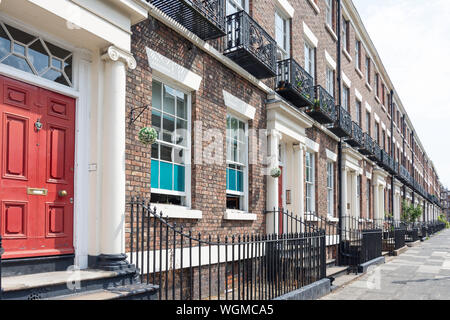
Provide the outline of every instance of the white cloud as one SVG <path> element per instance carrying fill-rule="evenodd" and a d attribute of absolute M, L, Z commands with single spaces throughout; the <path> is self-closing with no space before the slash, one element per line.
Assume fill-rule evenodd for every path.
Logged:
<path fill-rule="evenodd" d="M 450 187 L 450 36 L 450 1 L 446 0 L 353 0 L 370 35 L 405 108 L 426 151 L 434 164 L 442 183 Z"/>

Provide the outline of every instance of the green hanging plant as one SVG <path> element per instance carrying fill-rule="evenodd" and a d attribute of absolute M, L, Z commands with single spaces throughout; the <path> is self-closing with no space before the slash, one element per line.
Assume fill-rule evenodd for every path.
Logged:
<path fill-rule="evenodd" d="M 139 132 L 138 137 L 141 142 L 146 145 L 152 144 L 156 142 L 158 135 L 157 131 L 153 128 L 149 127 L 143 127 Z"/>
<path fill-rule="evenodd" d="M 280 177 L 282 172 L 281 173 L 281 169 L 279 168 L 273 168 L 270 173 L 271 175 L 271 177 L 276 178 Z"/>

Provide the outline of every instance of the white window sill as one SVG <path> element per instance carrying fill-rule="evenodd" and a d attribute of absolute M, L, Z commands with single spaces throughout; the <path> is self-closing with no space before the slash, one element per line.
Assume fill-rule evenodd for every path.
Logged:
<path fill-rule="evenodd" d="M 357 66 L 355 69 L 357 73 L 360 77 L 361 78 L 365 77 L 364 76 L 362 72 L 362 70 L 361 72 Z"/>
<path fill-rule="evenodd" d="M 233 220 L 250 221 L 254 221 L 257 219 L 257 215 L 256 214 L 248 213 L 243 211 L 237 210 L 233 210 L 227 209 L 225 213 L 224 218 L 226 220 Z"/>
<path fill-rule="evenodd" d="M 368 91 L 373 91 L 372 87 L 371 86 L 367 81 L 365 84 L 365 86 L 370 90 Z"/>
<path fill-rule="evenodd" d="M 193 210 L 183 206 L 172 205 L 168 204 L 158 204 L 152 203 L 151 206 L 152 210 L 155 206 L 158 214 L 162 214 L 163 219 L 164 218 L 168 218 L 187 219 L 202 219 L 202 211 L 198 210 Z"/>
<path fill-rule="evenodd" d="M 352 58 L 345 48 L 343 50 L 344 55 L 345 55 L 349 62 L 352 62 Z"/>
<path fill-rule="evenodd" d="M 375 95 L 375 100 L 380 104 L 382 104 L 380 98 L 379 100 L 378 96 Z M 382 105 L 383 108 L 386 112 L 386 108 L 385 110 L 384 105 Z"/>
<path fill-rule="evenodd" d="M 326 30 L 330 33 L 330 34 L 335 41 L 339 40 L 338 39 L 336 34 L 333 30 L 331 26 L 327 23 L 325 25 Z"/>
<path fill-rule="evenodd" d="M 316 3 L 315 4 L 314 0 L 308 0 L 310 4 L 313 8 L 315 10 L 316 14 L 319 14 L 320 12 L 320 10 Z"/>
<path fill-rule="evenodd" d="M 331 217 L 333 216 L 328 216 L 327 219 L 329 222 L 339 222 L 339 218 Z"/>

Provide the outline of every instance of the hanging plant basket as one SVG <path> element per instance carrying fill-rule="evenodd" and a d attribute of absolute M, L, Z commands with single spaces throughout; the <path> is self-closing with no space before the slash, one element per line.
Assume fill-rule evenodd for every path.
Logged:
<path fill-rule="evenodd" d="M 271 177 L 276 178 L 280 177 L 282 172 L 281 173 L 281 169 L 279 168 L 273 168 L 270 173 Z"/>
<path fill-rule="evenodd" d="M 157 131 L 153 128 L 149 127 L 143 127 L 139 132 L 138 137 L 141 142 L 146 145 L 152 144 L 155 143 L 158 136 L 158 135 Z"/>

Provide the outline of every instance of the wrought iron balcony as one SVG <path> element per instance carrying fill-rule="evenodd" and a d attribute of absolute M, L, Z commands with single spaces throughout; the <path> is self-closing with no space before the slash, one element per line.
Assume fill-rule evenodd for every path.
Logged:
<path fill-rule="evenodd" d="M 312 106 L 307 107 L 306 112 L 308 115 L 317 121 L 322 124 L 329 124 L 335 122 L 337 118 L 335 103 L 334 98 L 321 86 L 319 85 L 315 87 L 315 97 L 314 102 Z"/>
<path fill-rule="evenodd" d="M 381 153 L 381 149 L 378 144 L 374 140 L 373 145 L 373 154 L 371 155 L 369 155 L 369 159 L 373 161 L 380 162 L 382 158 Z"/>
<path fill-rule="evenodd" d="M 399 174 L 399 162 L 395 161 L 394 160 L 394 165 L 393 172 L 397 177 Z"/>
<path fill-rule="evenodd" d="M 337 115 L 337 119 L 329 130 L 339 137 L 342 138 L 346 137 L 350 137 L 352 133 L 352 123 L 351 116 L 343 107 L 339 106 L 336 107 Z"/>
<path fill-rule="evenodd" d="M 407 169 L 402 165 L 400 165 L 400 169 L 399 176 L 400 180 L 402 180 L 402 182 L 409 185 L 410 183 L 410 175 Z"/>
<path fill-rule="evenodd" d="M 381 151 L 381 161 L 379 163 L 380 166 L 385 169 L 389 171 L 390 170 L 391 158 L 383 148 Z"/>
<path fill-rule="evenodd" d="M 367 156 L 373 155 L 373 146 L 374 142 L 368 133 L 364 133 L 363 136 L 363 143 L 359 150 L 360 153 Z"/>
<path fill-rule="evenodd" d="M 356 122 L 352 122 L 352 133 L 350 137 L 346 142 L 347 143 L 353 147 L 355 147 L 357 148 L 362 146 L 363 144 L 363 134 L 362 130 Z"/>
<path fill-rule="evenodd" d="M 286 60 L 278 61 L 277 66 L 277 71 L 276 92 L 285 98 L 299 108 L 303 107 L 310 106 L 314 103 L 314 82 L 312 76 L 307 72 L 293 59 L 288 59 Z"/>
<path fill-rule="evenodd" d="M 162 11 L 166 14 L 202 39 L 205 40 L 215 39 L 226 35 L 225 18 L 225 0 L 146 0 Z"/>
<path fill-rule="evenodd" d="M 266 31 L 244 11 L 240 11 L 226 17 L 226 41 L 224 54 L 257 78 L 262 79 L 276 76 L 276 43 L 274 39 L 270 37 Z"/>

